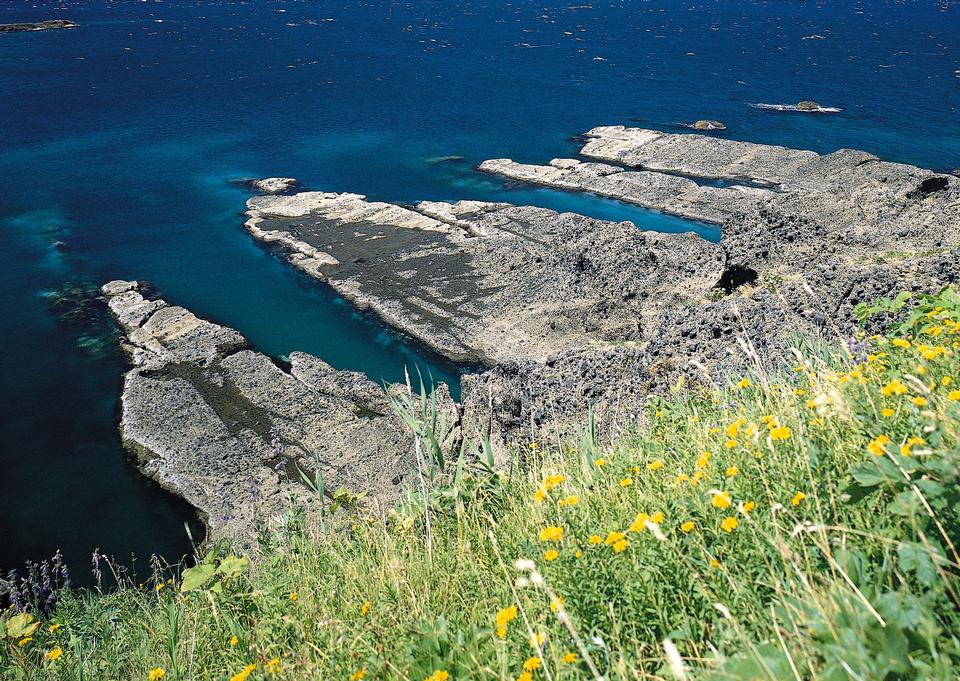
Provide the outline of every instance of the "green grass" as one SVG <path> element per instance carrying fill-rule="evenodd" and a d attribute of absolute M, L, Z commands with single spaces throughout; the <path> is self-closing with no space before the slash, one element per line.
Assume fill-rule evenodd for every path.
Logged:
<path fill-rule="evenodd" d="M 492 473 L 483 466 L 458 466 L 430 440 L 429 405 L 411 405 L 405 415 L 423 437 L 424 490 L 392 512 L 340 511 L 349 522 L 307 527 L 296 511 L 264 534 L 250 569 L 235 561 L 197 587 L 159 574 L 152 582 L 103 593 L 68 593 L 23 647 L 19 636 L 8 637 L 0 653 L 3 679 L 147 679 L 152 669 L 164 669 L 166 679 L 230 679 L 247 668 L 251 679 L 433 679 L 640 679 L 680 678 L 861 679 L 953 678 L 960 655 L 960 570 L 958 513 L 960 370 L 955 338 L 960 305 L 939 306 L 923 300 L 898 346 L 888 336 L 868 339 L 870 356 L 857 362 L 842 346 L 799 348 L 795 365 L 775 374 L 759 372 L 706 392 L 677 386 L 670 398 L 651 400 L 644 424 L 611 444 L 599 444 L 588 432 L 574 441 L 530 443 L 507 472 Z M 188 580 L 201 582 L 229 552 L 220 546 Z M 63 655 L 53 662 L 46 655 L 59 647 Z"/>

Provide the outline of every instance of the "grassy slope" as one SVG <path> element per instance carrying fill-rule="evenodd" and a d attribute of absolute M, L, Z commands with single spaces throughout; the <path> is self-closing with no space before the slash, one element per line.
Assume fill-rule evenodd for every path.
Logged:
<path fill-rule="evenodd" d="M 265 536 L 256 572 L 225 581 L 223 594 L 202 587 L 185 594 L 161 578 L 108 594 L 67 595 L 25 646 L 9 638 L 0 655 L 4 678 L 147 679 L 151 669 L 163 668 L 167 679 L 229 679 L 247 667 L 250 679 L 433 679 L 517 679 L 632 678 L 950 678 L 959 655 L 958 630 L 957 418 L 960 407 L 960 362 L 954 349 L 956 308 L 918 319 L 909 348 L 883 337 L 869 340 L 869 357 L 856 362 L 845 349 L 798 351 L 797 366 L 776 377 L 759 374 L 708 393 L 678 387 L 670 400 L 650 403 L 648 425 L 606 447 L 590 441 L 530 445 L 523 467 L 501 475 L 436 476 L 428 526 L 418 498 L 383 522 L 358 517 L 349 535 L 324 540 L 322 528 L 303 529 L 293 514 L 285 529 Z M 63 656 L 52 662 L 44 654 L 59 647 Z"/>

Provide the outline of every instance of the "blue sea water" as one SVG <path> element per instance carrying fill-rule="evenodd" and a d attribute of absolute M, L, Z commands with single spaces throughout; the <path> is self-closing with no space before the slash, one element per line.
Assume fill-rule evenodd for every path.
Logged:
<path fill-rule="evenodd" d="M 116 409 L 123 361 L 117 349 L 51 314 L 44 293 L 74 282 L 97 284 L 116 277 L 147 279 L 169 300 L 242 331 L 259 349 L 279 357 L 295 349 L 313 352 L 338 367 L 362 370 L 377 379 L 395 380 L 413 363 L 455 386 L 460 371 L 352 309 L 332 292 L 298 274 L 249 239 L 240 216 L 247 194 L 229 181 L 245 177 L 295 176 L 310 188 L 357 192 L 388 201 L 487 199 L 571 210 L 663 231 L 693 230 L 715 240 L 717 230 L 603 199 L 508 185 L 472 170 L 483 159 L 505 157 L 536 163 L 576 154 L 575 136 L 597 125 L 618 123 L 678 131 L 677 124 L 707 117 L 725 121 L 731 138 L 828 151 L 854 146 L 891 159 L 938 169 L 960 168 L 960 6 L 956 1 L 654 0 L 455 2 L 436 0 L 329 2 L 318 0 L 83 2 L 9 2 L 0 3 L 0 23 L 66 16 L 83 24 L 75 30 L 0 35 L 0 340 L 0 500 L 0 569 L 47 556 L 59 547 L 79 567 L 95 547 L 124 559 L 157 553 L 174 560 L 188 549 L 182 523 L 192 517 L 186 506 L 138 474 L 118 443 Z M 790 103 L 804 98 L 844 109 L 836 115 L 814 115 L 753 110 L 747 103 Z"/>

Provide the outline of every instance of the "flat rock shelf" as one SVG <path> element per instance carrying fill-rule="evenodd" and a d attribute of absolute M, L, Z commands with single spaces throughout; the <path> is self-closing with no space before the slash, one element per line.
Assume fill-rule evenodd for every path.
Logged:
<path fill-rule="evenodd" d="M 707 137 L 616 126 L 591 129 L 579 159 L 556 159 L 541 167 L 502 159 L 483 163 L 479 170 L 561 189 L 594 193 L 723 227 L 719 244 L 690 233 L 646 233 L 628 222 L 612 222 L 527 206 L 469 201 L 404 206 L 368 200 L 360 194 L 305 191 L 288 195 L 255 196 L 248 201 L 246 227 L 253 236 L 281 252 L 290 263 L 449 358 L 485 364 L 487 370 L 463 377 L 462 403 L 444 402 L 459 439 L 488 437 L 500 458 L 516 444 L 571 433 L 592 414 L 601 433 L 613 434 L 642 418 L 644 401 L 682 378 L 692 384 L 712 384 L 728 372 L 786 361 L 797 334 L 836 337 L 852 330 L 854 305 L 903 290 L 929 291 L 960 279 L 960 179 L 851 150 L 827 154 Z M 275 511 L 303 491 L 272 471 L 266 432 L 277 426 L 297 458 L 321 450 L 331 473 L 387 502 L 394 497 L 411 460 L 409 435 L 386 407 L 384 392 L 358 375 L 335 371 L 313 357 L 293 354 L 289 371 L 245 347 L 239 335 L 158 301 L 146 301 L 132 284 L 111 284 L 106 291 L 135 360 L 124 389 L 123 436 L 147 455 L 144 467 L 160 480 L 189 480 L 172 485 L 211 519 L 212 531 L 230 533 L 213 523 L 219 485 L 238 476 L 265 486 L 259 501 Z M 208 486 L 190 477 L 206 460 L 225 467 Z M 167 417 L 190 413 L 190 428 L 171 434 Z M 240 503 L 229 512 L 238 517 L 249 511 Z"/>

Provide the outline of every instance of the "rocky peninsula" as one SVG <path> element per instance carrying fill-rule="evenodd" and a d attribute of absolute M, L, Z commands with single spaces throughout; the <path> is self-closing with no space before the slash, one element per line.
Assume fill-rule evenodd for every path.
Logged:
<path fill-rule="evenodd" d="M 579 159 L 556 159 L 543 166 L 519 164 L 507 159 L 484 162 L 480 169 L 516 180 L 603 195 L 723 226 L 719 244 L 693 235 L 644 232 L 629 222 L 616 223 L 534 207 L 470 201 L 404 206 L 367 200 L 363 195 L 312 191 L 250 198 L 246 229 L 308 274 L 327 283 L 354 303 L 453 360 L 483 363 L 487 370 L 463 377 L 462 404 L 444 401 L 459 435 L 470 440 L 486 435 L 501 456 L 514 444 L 569 434 L 592 413 L 601 434 L 614 434 L 641 418 L 645 400 L 681 380 L 707 385 L 729 374 L 785 361 L 798 336 L 846 337 L 853 327 L 853 306 L 903 290 L 932 290 L 960 278 L 960 179 L 849 150 L 828 154 L 700 136 L 612 126 L 590 130 Z M 269 429 L 278 427 L 293 459 L 321 451 L 330 478 L 344 480 L 389 502 L 410 463 L 409 436 L 387 408 L 383 391 L 361 377 L 332 369 L 313 356 L 294 354 L 289 370 L 248 349 L 239 334 L 137 293 L 136 284 L 113 283 L 105 289 L 134 361 L 124 387 L 123 438 L 143 454 L 146 469 L 211 517 L 212 531 L 230 534 L 230 525 L 215 522 L 224 482 L 258 488 L 263 512 L 276 513 L 302 489 L 274 471 L 268 444 Z M 229 514 L 247 519 L 253 508 L 237 501 Z M 172 432 L 168 425 L 175 416 L 189 425 Z M 237 488 L 228 497 L 243 499 Z"/>
<path fill-rule="evenodd" d="M 120 429 L 124 443 L 135 455 L 143 472 L 190 503 L 204 517 L 211 538 L 228 537 L 243 545 L 251 543 L 257 524 L 286 513 L 294 502 L 309 513 L 318 511 L 320 498 L 303 484 L 300 470 L 316 481 L 318 473 L 329 492 L 342 486 L 354 492 L 364 491 L 385 505 L 396 501 L 413 463 L 411 436 L 390 406 L 385 390 L 361 374 L 336 370 L 310 354 L 293 352 L 286 367 L 249 348 L 245 339 L 232 329 L 200 319 L 186 309 L 144 296 L 138 282 L 112 281 L 101 289 L 123 333 L 121 342 L 132 363 L 123 383 Z M 442 404 L 452 412 L 450 423 L 455 427 L 458 410 L 441 387 Z"/>

